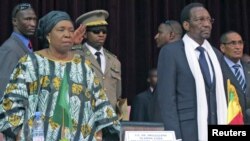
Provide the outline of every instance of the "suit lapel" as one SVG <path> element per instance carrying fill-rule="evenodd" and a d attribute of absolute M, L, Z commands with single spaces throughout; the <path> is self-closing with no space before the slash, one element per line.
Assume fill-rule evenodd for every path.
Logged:
<path fill-rule="evenodd" d="M 90 61 L 92 65 L 92 66 L 96 68 L 96 70 L 100 71 L 100 73 L 102 73 L 101 68 L 94 56 L 84 44 L 83 46 L 83 51 L 86 58 L 86 59 L 90 60 Z"/>
<path fill-rule="evenodd" d="M 232 72 L 230 68 L 224 59 L 225 58 L 221 58 L 223 59 L 222 63 L 223 71 L 227 77 L 226 79 L 230 79 L 232 84 L 235 86 L 238 96 L 239 100 L 242 110 L 243 114 L 245 114 L 245 95 L 240 85 L 239 84 L 239 83 L 233 72 Z M 249 77 L 245 75 L 246 79 Z M 245 72 L 245 67 L 244 70 Z M 227 91 L 225 92 L 228 93 Z M 227 88 L 225 89 L 227 90 Z"/>
<path fill-rule="evenodd" d="M 239 99 L 240 103 L 240 104 L 242 108 L 243 115 L 247 114 L 245 113 L 246 107 L 246 95 L 249 91 L 248 89 L 249 85 L 248 87 L 249 78 L 250 78 L 249 76 L 250 72 L 248 72 L 249 68 L 246 67 L 248 66 L 241 61 L 241 65 L 242 64 L 245 77 L 246 88 L 246 92 L 245 94 L 241 87 L 239 88 L 241 88 L 238 94 Z"/>
<path fill-rule="evenodd" d="M 23 50 L 24 51 L 27 53 L 29 53 L 30 52 L 23 42 L 15 35 L 13 34 L 12 33 L 11 38 L 17 42 L 17 43 Z"/>
<path fill-rule="evenodd" d="M 231 70 L 230 68 L 224 59 L 225 58 L 221 58 L 223 59 L 223 64 L 225 68 L 224 70 L 228 77 L 229 76 L 233 76 L 229 78 L 231 79 L 230 80 L 233 85 L 239 90 L 242 92 L 240 93 L 244 93 L 239 83 L 239 82 L 232 71 Z"/>
<path fill-rule="evenodd" d="M 250 85 L 249 87 L 250 81 L 250 70 L 249 65 L 241 61 L 243 68 L 245 77 L 246 85 L 246 94 L 250 93 L 249 92 L 249 89 Z"/>

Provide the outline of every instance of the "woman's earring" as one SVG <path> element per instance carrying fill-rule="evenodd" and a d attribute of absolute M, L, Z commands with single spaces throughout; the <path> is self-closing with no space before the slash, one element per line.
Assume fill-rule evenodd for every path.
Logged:
<path fill-rule="evenodd" d="M 47 37 L 47 40 L 50 45 L 50 39 L 51 38 Z"/>

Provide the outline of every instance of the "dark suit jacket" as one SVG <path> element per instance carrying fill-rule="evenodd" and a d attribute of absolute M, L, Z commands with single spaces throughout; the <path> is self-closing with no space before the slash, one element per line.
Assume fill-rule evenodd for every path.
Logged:
<path fill-rule="evenodd" d="M 1 45 L 0 50 L 0 65 L 1 63 L 0 72 L 0 97 L 4 96 L 3 95 L 3 93 L 6 88 L 7 83 L 9 82 L 10 76 L 15 67 L 18 62 L 19 59 L 26 54 L 30 52 L 29 51 L 28 49 L 23 43 L 16 35 L 13 34 Z"/>
<path fill-rule="evenodd" d="M 171 130 L 175 131 L 177 139 L 182 139 L 182 141 L 198 141 L 197 111 L 196 92 L 196 88 L 195 81 L 188 64 L 184 48 L 184 44 L 182 40 L 169 44 L 165 46 L 161 49 L 158 61 L 158 80 L 156 92 L 157 102 L 164 125 L 166 130 Z M 220 52 L 215 49 L 216 54 Z"/>
<path fill-rule="evenodd" d="M 244 122 L 247 124 L 249 124 L 249 120 L 246 115 L 247 105 L 247 95 L 250 95 L 250 66 L 247 64 L 241 61 L 241 63 L 243 67 L 245 77 L 246 81 L 246 93 L 245 95 L 237 79 L 226 62 L 223 56 L 220 59 L 221 66 L 223 74 L 224 84 L 225 88 L 225 92 L 227 92 L 227 79 L 230 79 L 231 83 L 235 86 L 239 99 L 239 100 L 242 110 L 244 118 Z M 226 97 L 228 98 L 227 94 Z M 249 106 L 248 108 L 250 108 Z"/>
<path fill-rule="evenodd" d="M 153 98 L 153 94 L 149 89 L 145 91 L 140 93 L 134 98 L 131 108 L 131 113 L 130 117 L 131 121 L 140 121 L 149 122 L 151 118 L 152 114 L 151 107 L 150 108 Z"/>

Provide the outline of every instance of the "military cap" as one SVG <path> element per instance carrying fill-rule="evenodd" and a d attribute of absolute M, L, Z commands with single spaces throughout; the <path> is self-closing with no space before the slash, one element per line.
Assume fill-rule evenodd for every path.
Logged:
<path fill-rule="evenodd" d="M 106 10 L 93 10 L 95 11 L 91 11 L 84 14 L 80 16 L 76 19 L 76 23 L 78 24 L 82 24 L 88 27 L 93 26 L 109 25 L 108 24 L 106 20 L 108 18 L 109 14 Z"/>

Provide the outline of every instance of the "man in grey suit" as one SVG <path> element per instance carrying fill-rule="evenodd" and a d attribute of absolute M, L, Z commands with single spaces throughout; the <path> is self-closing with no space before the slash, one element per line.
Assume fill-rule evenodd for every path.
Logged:
<path fill-rule="evenodd" d="M 171 130 L 175 131 L 176 137 L 178 139 L 182 139 L 182 141 L 195 141 L 199 140 L 208 141 L 208 124 L 226 124 L 227 120 L 227 109 L 226 100 L 221 69 L 218 59 L 216 55 L 219 51 L 213 48 L 207 40 L 210 36 L 212 27 L 213 20 L 204 6 L 199 3 L 192 3 L 186 6 L 185 6 L 181 13 L 181 23 L 186 32 L 182 40 L 166 45 L 161 49 L 158 61 L 158 79 L 156 91 L 157 95 L 157 103 L 159 107 L 161 117 L 163 121 L 166 130 Z"/>
<path fill-rule="evenodd" d="M 22 3 L 17 5 L 16 5 L 12 11 L 12 19 L 13 31 L 10 37 L 1 45 L 0 50 L 0 65 L 1 63 L 0 72 L 0 97 L 2 97 L 7 84 L 10 78 L 10 76 L 18 61 L 21 57 L 30 52 L 32 52 L 32 50 L 30 42 L 30 38 L 34 35 L 36 27 L 37 18 L 35 13 L 32 7 L 29 3 Z"/>
<path fill-rule="evenodd" d="M 234 31 L 228 31 L 221 36 L 220 41 L 220 48 L 224 55 L 221 59 L 221 65 L 223 73 L 224 79 L 225 88 L 227 88 L 227 80 L 229 79 L 236 89 L 237 94 L 238 94 L 240 106 L 241 106 L 244 120 L 244 124 L 249 124 L 249 120 L 247 116 L 246 111 L 249 107 L 247 106 L 247 102 L 250 102 L 249 100 L 250 90 L 250 68 L 249 64 L 245 63 L 246 62 L 241 61 L 243 54 L 244 43 L 240 34 Z"/>

